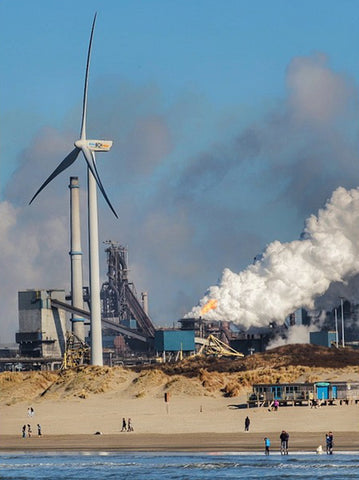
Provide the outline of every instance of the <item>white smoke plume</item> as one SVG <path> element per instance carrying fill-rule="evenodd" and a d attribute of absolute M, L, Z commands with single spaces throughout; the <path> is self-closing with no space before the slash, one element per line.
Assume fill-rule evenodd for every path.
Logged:
<path fill-rule="evenodd" d="M 302 239 L 288 243 L 282 243 L 275 241 L 268 245 L 261 259 L 237 274 L 225 268 L 219 285 L 210 287 L 200 302 L 187 316 L 199 318 L 203 306 L 211 299 L 217 300 L 217 307 L 202 316 L 207 319 L 232 321 L 245 329 L 254 326 L 266 326 L 272 321 L 283 322 L 286 316 L 300 307 L 314 308 L 316 298 L 324 294 L 333 282 L 344 283 L 359 272 L 359 189 L 347 190 L 339 186 L 334 192 L 324 208 L 319 211 L 317 216 L 312 215 L 307 219 Z"/>
<path fill-rule="evenodd" d="M 310 332 L 316 331 L 319 329 L 303 325 L 293 325 L 287 330 L 287 334 L 285 336 L 277 335 L 273 340 L 268 343 L 267 349 L 272 349 L 284 345 L 295 343 L 309 343 L 309 337 Z"/>

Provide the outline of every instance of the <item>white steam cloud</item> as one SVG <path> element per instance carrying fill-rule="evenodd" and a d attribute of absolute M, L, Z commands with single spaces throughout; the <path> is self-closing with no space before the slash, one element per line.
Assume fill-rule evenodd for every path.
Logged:
<path fill-rule="evenodd" d="M 272 349 L 284 345 L 295 343 L 309 343 L 310 336 L 309 333 L 319 329 L 311 327 L 304 325 L 294 325 L 289 329 L 287 330 L 285 336 L 277 335 L 273 340 L 268 343 L 267 349 Z"/>
<path fill-rule="evenodd" d="M 314 308 L 316 298 L 324 294 L 333 282 L 344 283 L 359 272 L 359 189 L 347 190 L 339 186 L 323 209 L 319 210 L 317 217 L 313 215 L 307 219 L 302 239 L 288 243 L 273 242 L 266 249 L 261 259 L 243 271 L 237 274 L 225 268 L 219 285 L 210 287 L 206 294 L 187 316 L 200 317 L 202 308 L 211 298 L 217 300 L 217 308 L 201 316 L 207 319 L 232 321 L 245 329 L 255 326 L 266 326 L 272 321 L 283 322 L 286 316 L 300 307 Z"/>
<path fill-rule="evenodd" d="M 16 208 L 10 202 L 0 202 L 0 232 L 1 244 L 0 269 L 2 273 L 0 282 L 2 303 L 0 318 L 1 322 L 0 343 L 14 342 L 14 332 L 18 330 L 18 320 L 17 291 L 29 288 L 68 288 L 69 280 L 69 265 L 64 261 L 68 256 L 64 250 L 68 234 L 68 221 L 66 217 L 57 216 L 48 218 L 40 218 L 31 212 L 32 208 Z"/>

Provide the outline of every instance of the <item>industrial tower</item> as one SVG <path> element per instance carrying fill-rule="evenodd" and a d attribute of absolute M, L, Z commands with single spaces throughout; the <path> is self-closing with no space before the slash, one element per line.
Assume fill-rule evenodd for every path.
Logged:
<path fill-rule="evenodd" d="M 154 338 L 155 333 L 155 329 L 148 315 L 147 298 L 147 293 L 142 293 L 141 297 L 142 303 L 138 300 L 133 283 L 129 283 L 128 274 L 128 255 L 127 248 L 115 242 L 107 241 L 108 247 L 106 248 L 108 269 L 107 275 L 108 281 L 103 283 L 101 291 L 102 314 L 102 318 L 117 322 L 131 329 L 135 329 L 141 332 L 149 339 Z"/>

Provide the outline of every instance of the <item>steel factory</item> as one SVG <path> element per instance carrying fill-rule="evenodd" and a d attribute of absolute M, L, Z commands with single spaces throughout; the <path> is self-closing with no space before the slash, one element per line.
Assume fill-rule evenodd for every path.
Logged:
<path fill-rule="evenodd" d="M 294 325 L 309 325 L 311 320 L 304 309 L 299 309 L 288 317 L 281 326 L 269 321 L 267 328 L 252 328 L 244 332 L 236 325 L 227 321 L 210 321 L 200 318 L 179 318 L 177 328 L 159 328 L 150 317 L 148 292 L 137 293 L 134 283 L 130 280 L 127 248 L 114 241 L 105 241 L 104 246 L 107 257 L 107 279 L 102 285 L 99 291 L 101 310 L 100 350 L 101 364 L 130 366 L 149 363 L 177 361 L 187 356 L 204 355 L 238 357 L 264 351 L 271 340 L 283 334 Z M 90 288 L 83 285 L 79 197 L 79 183 L 77 177 L 70 177 L 70 211 L 71 243 L 70 247 L 71 269 L 71 291 L 66 293 L 64 289 L 31 289 L 18 292 L 18 313 L 19 327 L 16 337 L 17 349 L 0 349 L 0 370 L 61 369 L 81 365 L 92 364 L 93 330 L 91 323 L 91 301 Z M 336 311 L 327 313 L 326 327 L 322 331 L 310 333 L 310 343 L 338 348 L 344 347 L 351 338 L 344 339 L 344 322 L 340 328 Z M 342 301 L 341 308 L 342 321 L 358 314 L 358 308 Z M 203 316 L 207 310 L 216 308 L 216 301 L 211 301 L 202 308 Z M 355 342 L 350 342 L 351 346 L 357 346 Z"/>
<path fill-rule="evenodd" d="M 128 249 L 115 242 L 107 241 L 105 250 L 107 255 L 107 280 L 103 283 L 100 296 L 101 302 L 103 361 L 109 365 L 135 365 L 143 363 L 175 361 L 189 355 L 208 350 L 217 355 L 242 355 L 230 346 L 230 341 L 238 335 L 230 330 L 229 322 L 207 322 L 202 319 L 179 319 L 179 327 L 170 329 L 156 328 L 149 315 L 147 291 L 137 295 L 135 285 L 129 280 Z M 15 358 L 4 357 L 0 359 L 3 369 L 56 369 L 90 363 L 91 334 L 90 321 L 90 308 L 88 287 L 82 287 L 82 298 L 83 308 L 72 306 L 73 297 L 62 290 L 28 290 L 18 292 L 19 322 L 19 332 L 15 334 L 19 348 Z M 83 339 L 78 333 L 79 323 L 82 327 Z"/>

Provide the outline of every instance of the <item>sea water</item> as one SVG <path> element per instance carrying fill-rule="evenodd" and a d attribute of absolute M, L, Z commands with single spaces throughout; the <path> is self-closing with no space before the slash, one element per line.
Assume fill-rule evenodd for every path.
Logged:
<path fill-rule="evenodd" d="M 177 479 L 182 480 L 211 479 L 258 479 L 262 480 L 275 479 L 344 479 L 359 479 L 359 455 L 355 453 L 336 453 L 332 455 L 319 455 L 295 453 L 286 456 L 257 454 L 253 455 L 233 453 L 146 453 L 79 452 L 71 453 L 0 453 L 0 480 L 12 479 L 21 480 L 39 479 L 54 480 L 82 479 L 91 480 L 123 479 L 138 480 L 164 480 Z"/>

